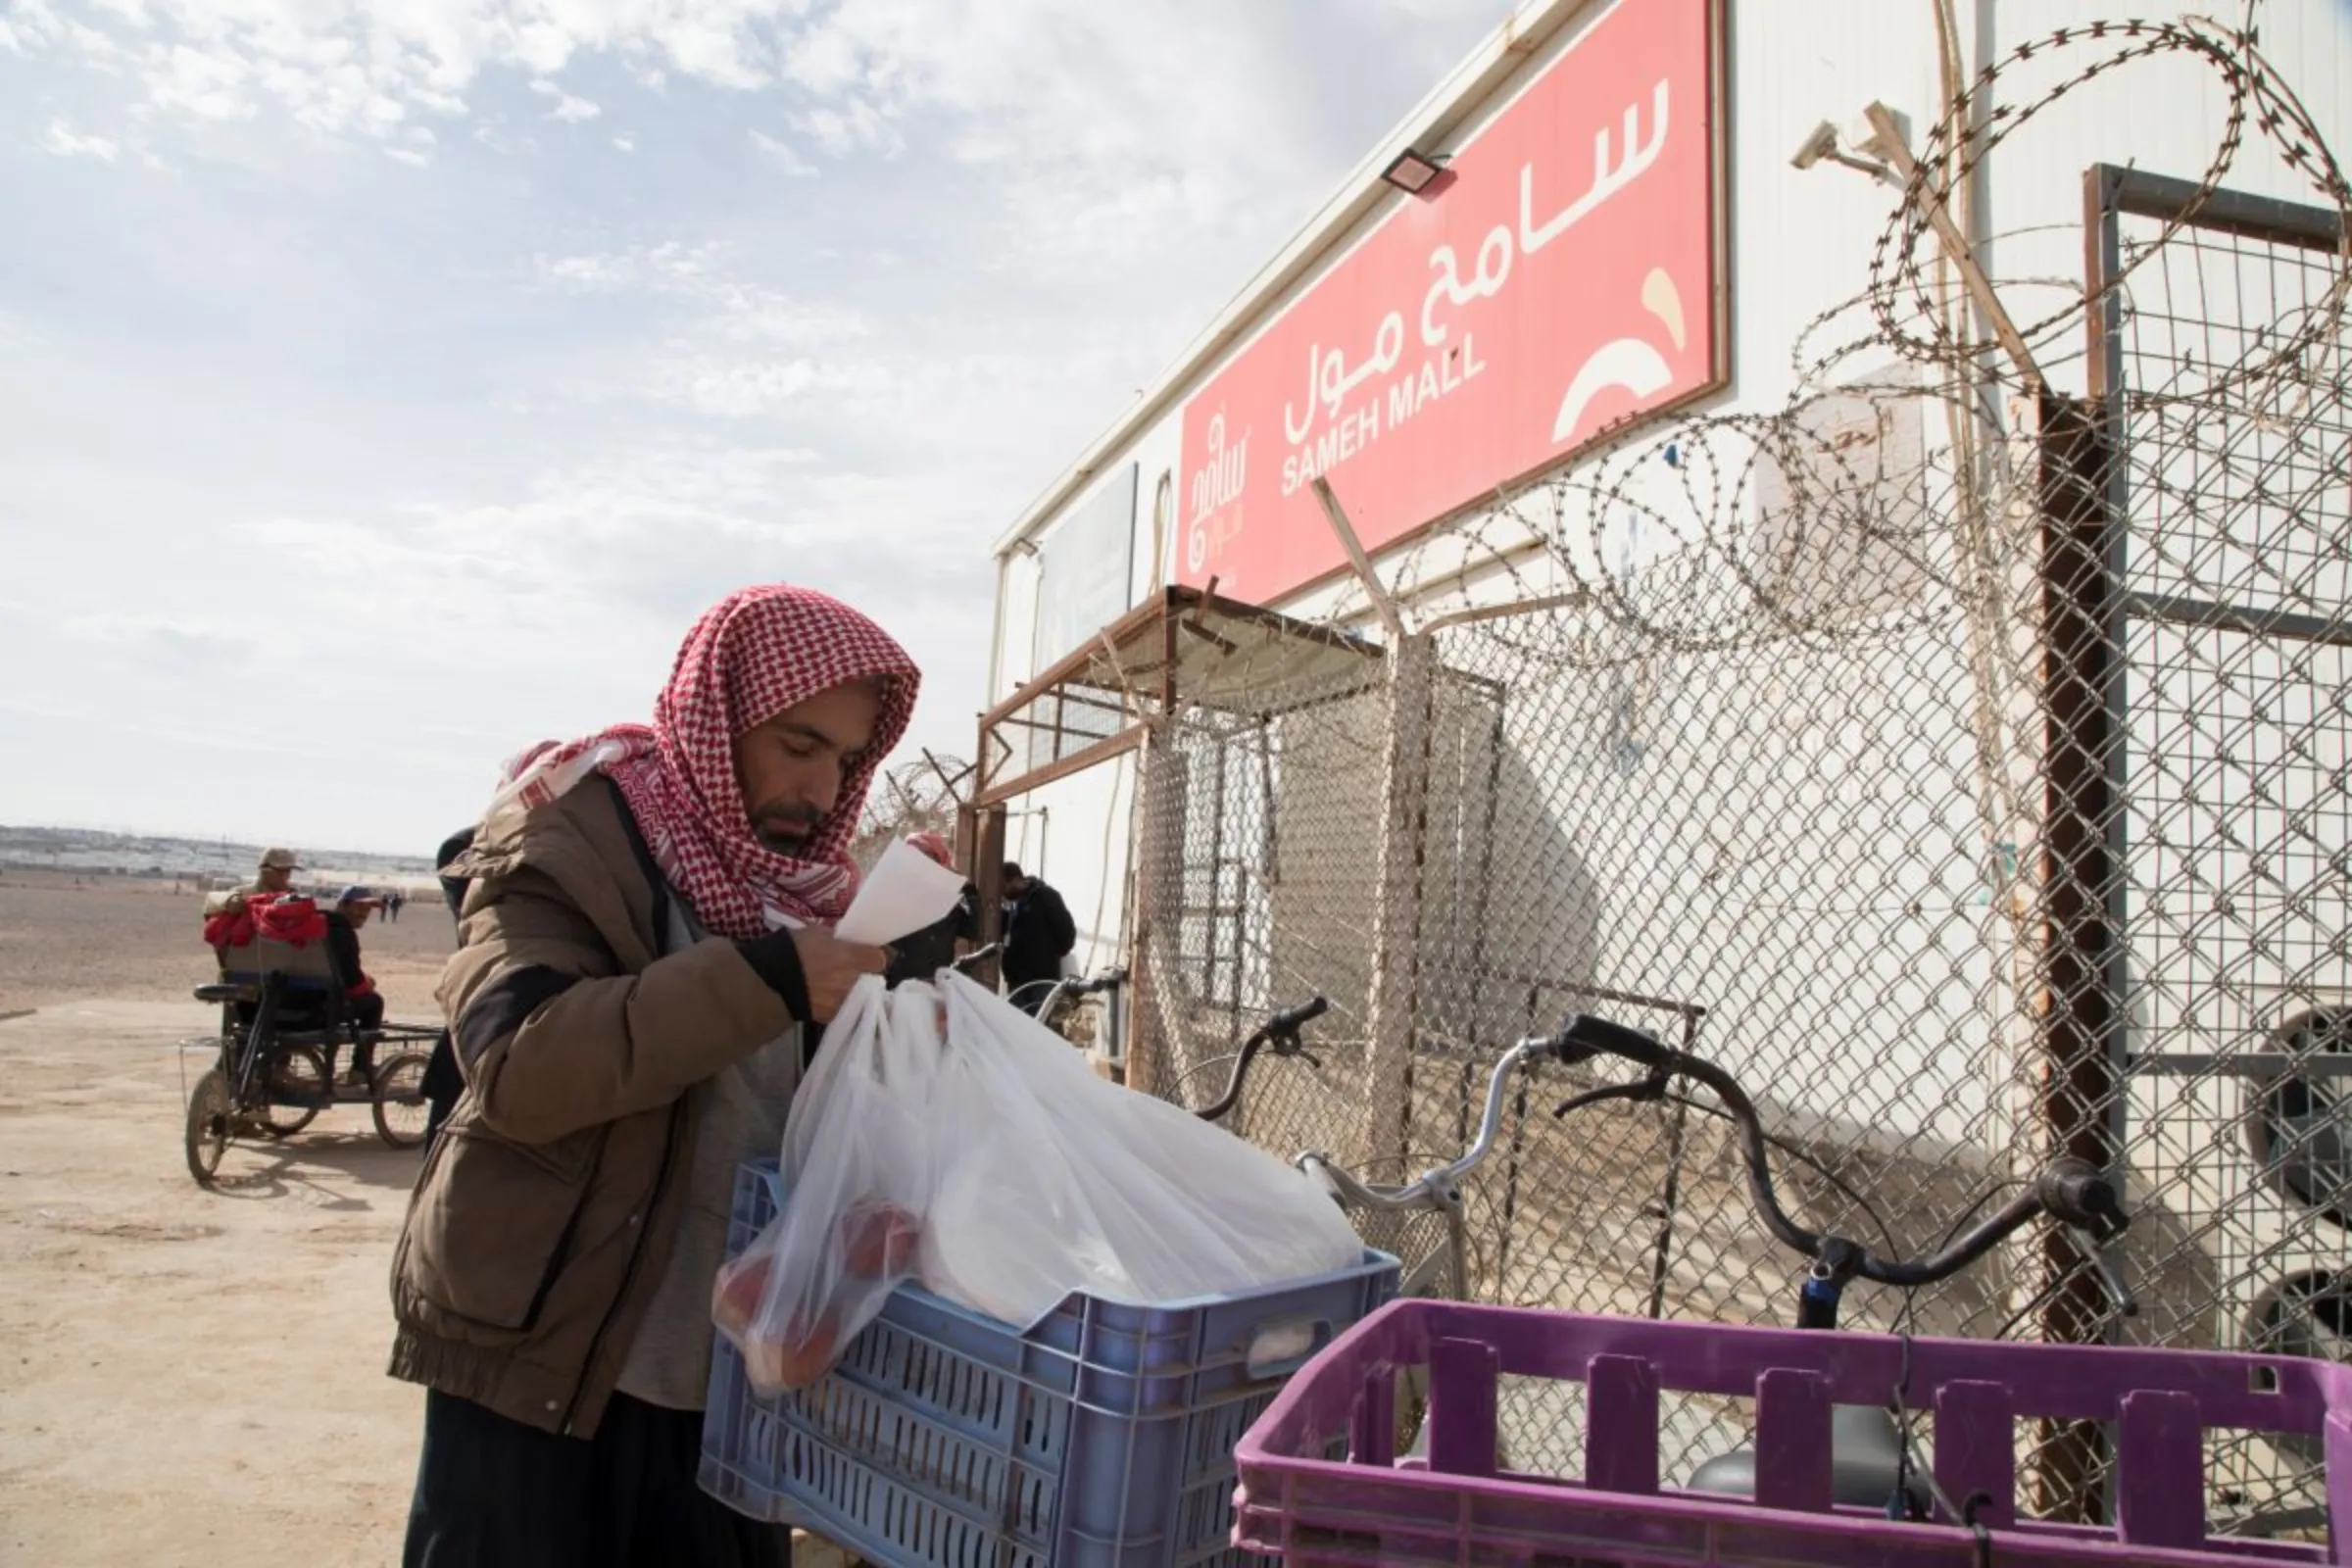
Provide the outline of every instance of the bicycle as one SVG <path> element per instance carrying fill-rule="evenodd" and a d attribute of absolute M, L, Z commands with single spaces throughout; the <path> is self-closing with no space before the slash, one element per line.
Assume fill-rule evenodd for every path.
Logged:
<path fill-rule="evenodd" d="M 1113 967 L 1084 979 L 1068 976 L 1052 981 L 1033 981 L 1013 989 L 1005 999 L 1018 1004 L 1018 998 L 1041 987 L 1050 987 L 1034 1015 L 1043 1025 L 1069 1039 L 1067 1024 L 1076 1011 L 1076 1004 L 1090 997 L 1116 992 L 1128 980 L 1125 968 Z"/>
<path fill-rule="evenodd" d="M 1795 1327 L 1835 1332 L 1844 1290 L 1857 1278 L 1909 1291 L 1950 1279 L 2037 1218 L 2047 1215 L 2063 1227 L 2123 1317 L 2136 1315 L 2137 1301 L 2101 1252 L 2129 1224 L 2114 1182 L 2087 1162 L 2067 1155 L 2054 1160 L 1990 1216 L 1950 1237 L 1928 1258 L 1911 1262 L 1883 1258 L 1851 1238 L 1805 1229 L 1789 1217 L 1775 1195 L 1767 1150 L 1777 1148 L 1795 1155 L 1843 1190 L 1827 1170 L 1766 1132 L 1752 1101 L 1729 1073 L 1696 1055 L 1666 1045 L 1641 1030 L 1580 1013 L 1550 1043 L 1554 1058 L 1570 1066 L 1608 1054 L 1645 1069 L 1642 1079 L 1587 1090 L 1556 1106 L 1554 1117 L 1609 1101 L 1659 1102 L 1671 1100 L 1732 1122 L 1739 1129 L 1752 1204 L 1773 1238 L 1813 1260 L 1800 1286 Z M 1920 1515 L 1931 1505 L 1934 1483 L 1913 1455 L 1901 1390 L 1895 1389 L 1888 1406 L 1839 1406 L 1832 1414 L 1833 1495 L 1839 1504 L 1907 1506 Z M 1755 1486 L 1755 1452 L 1747 1447 L 1706 1461 L 1690 1477 L 1689 1490 L 1752 1498 Z M 1693 1080 L 1715 1095 L 1720 1108 L 1673 1095 L 1669 1085 L 1678 1077 Z"/>
<path fill-rule="evenodd" d="M 1363 1183 L 1319 1152 L 1300 1152 L 1293 1163 L 1313 1178 L 1346 1210 L 1376 1215 L 1390 1224 L 1355 1222 L 1371 1243 L 1396 1254 L 1401 1265 L 1397 1295 L 1467 1300 L 1471 1276 L 1469 1235 L 1461 1182 L 1488 1158 L 1497 1139 L 1511 1077 L 1521 1063 L 1550 1048 L 1549 1040 L 1534 1036 L 1515 1045 L 1492 1069 L 1479 1134 L 1471 1147 L 1452 1162 L 1432 1169 L 1408 1184 L 1392 1187 Z M 1278 1056 L 1300 1056 L 1319 1067 L 1298 1037 L 1299 1027 L 1328 1010 L 1327 999 L 1319 997 L 1271 1016 L 1237 1052 L 1226 1088 L 1217 1100 L 1195 1113 L 1207 1120 L 1221 1120 L 1239 1102 L 1250 1066 L 1268 1046 Z M 1427 1398 L 1426 1377 L 1417 1372 L 1403 1375 L 1397 1404 L 1398 1452 L 1420 1453 Z M 1443 1227 L 1435 1247 L 1410 1229 L 1416 1213 L 1436 1213 Z"/>
<path fill-rule="evenodd" d="M 2123 1315 L 2134 1315 L 2137 1303 L 2098 1250 L 2128 1225 L 2113 1182 L 2082 1160 L 2057 1159 L 1999 1209 L 1917 1263 L 1885 1259 L 1849 1238 L 1807 1230 L 1788 1217 L 1774 1192 L 1767 1150 L 1776 1150 L 1808 1166 L 1849 1197 L 1859 1198 L 1820 1162 L 1764 1129 L 1752 1101 L 1729 1074 L 1694 1054 L 1670 1048 L 1644 1032 L 1580 1013 L 1555 1034 L 1519 1040 L 1493 1067 L 1478 1136 L 1459 1157 L 1400 1186 L 1364 1183 L 1324 1154 L 1303 1152 L 1295 1160 L 1347 1209 L 1391 1215 L 1433 1210 L 1445 1220 L 1442 1245 L 1417 1263 L 1407 1260 L 1398 1295 L 1469 1299 L 1470 1249 L 1461 1184 L 1493 1153 L 1511 1079 L 1523 1066 L 1547 1060 L 1572 1067 L 1608 1054 L 1647 1069 L 1642 1079 L 1586 1089 L 1556 1106 L 1554 1118 L 1607 1102 L 1672 1102 L 1733 1122 L 1740 1129 L 1751 1199 L 1773 1237 L 1814 1260 L 1800 1288 L 1796 1327 L 1835 1331 L 1844 1289 L 1858 1278 L 1909 1290 L 1950 1278 L 2045 1214 L 2064 1224 Z M 1833 1485 L 1839 1501 L 1873 1506 L 1901 1496 L 1915 1509 L 1928 1506 L 1930 1482 L 1912 1458 L 1908 1437 L 1889 1409 L 1840 1406 L 1833 1415 Z M 1753 1450 L 1741 1449 L 1702 1463 L 1690 1482 L 1690 1490 L 1753 1496 Z M 1419 1428 L 1424 1390 L 1413 1385 L 1399 1401 L 1399 1434 Z M 1671 1092 L 1676 1077 L 1688 1077 L 1711 1091 L 1723 1104 L 1714 1106 Z M 1246 1049 L 1217 1113 L 1230 1108 L 1253 1054 Z"/>
<path fill-rule="evenodd" d="M 1326 998 L 1316 996 L 1303 1003 L 1271 1014 L 1245 1042 L 1232 1058 L 1234 1062 L 1225 1088 L 1216 1100 L 1193 1112 L 1200 1119 L 1214 1122 L 1221 1121 L 1239 1102 L 1249 1067 L 1260 1051 L 1271 1047 L 1278 1057 L 1299 1056 L 1319 1068 L 1320 1060 L 1305 1051 L 1299 1032 L 1305 1024 L 1324 1014 L 1330 1005 Z M 1218 1063 L 1211 1060 L 1204 1068 Z"/>
<path fill-rule="evenodd" d="M 1465 1299 L 1471 1275 L 1469 1237 L 1461 1183 L 1488 1159 L 1498 1138 L 1511 1077 L 1522 1064 L 1553 1049 L 1551 1037 L 1530 1037 L 1515 1044 L 1492 1068 L 1479 1132 L 1470 1147 L 1451 1162 L 1430 1169 L 1407 1184 L 1389 1186 L 1363 1182 L 1319 1152 L 1300 1152 L 1293 1163 L 1317 1180 L 1344 1208 L 1394 1217 L 1425 1212 L 1439 1214 L 1445 1226 L 1438 1246 L 1418 1257 L 1403 1257 L 1398 1295 Z M 1238 1103 L 1250 1066 L 1269 1045 L 1277 1056 L 1301 1056 L 1319 1066 L 1298 1038 L 1299 1027 L 1328 1010 L 1328 1001 L 1320 997 L 1274 1015 L 1236 1053 L 1227 1086 L 1217 1101 L 1196 1112 L 1204 1119 L 1221 1120 Z M 1445 1289 L 1433 1289 L 1444 1276 Z"/>

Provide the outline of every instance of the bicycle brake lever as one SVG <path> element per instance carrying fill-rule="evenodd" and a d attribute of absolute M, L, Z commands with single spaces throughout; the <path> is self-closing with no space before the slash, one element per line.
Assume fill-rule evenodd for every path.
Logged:
<path fill-rule="evenodd" d="M 1285 1033 L 1272 1036 L 1268 1041 L 1268 1047 L 1277 1058 L 1302 1058 L 1319 1071 L 1322 1066 L 1321 1060 L 1305 1048 L 1302 1040 L 1298 1035 Z"/>
<path fill-rule="evenodd" d="M 1664 1098 L 1668 1085 L 1668 1079 L 1662 1075 L 1652 1075 L 1633 1083 L 1602 1086 L 1574 1096 L 1557 1106 L 1552 1113 L 1555 1119 L 1563 1118 L 1572 1111 L 1610 1101 L 1623 1100 L 1635 1102 L 1654 1102 Z"/>
<path fill-rule="evenodd" d="M 2095 1237 L 2082 1226 L 2068 1225 L 2065 1229 L 2079 1253 L 2093 1271 L 2122 1317 L 2131 1318 L 2137 1316 L 2139 1303 L 2117 1271 L 2104 1255 Z"/>

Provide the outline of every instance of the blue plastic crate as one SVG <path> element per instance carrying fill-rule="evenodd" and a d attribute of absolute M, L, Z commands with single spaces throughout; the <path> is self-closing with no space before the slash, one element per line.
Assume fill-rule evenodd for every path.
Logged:
<path fill-rule="evenodd" d="M 1231 1546 L 1234 1447 L 1294 1369 L 1395 1293 L 1396 1260 L 1369 1250 L 1360 1265 L 1336 1274 L 1231 1297 L 1140 1309 L 1075 1295 L 1027 1334 L 913 1287 L 902 1288 L 818 1386 L 770 1400 L 754 1396 L 733 1346 L 717 1339 L 708 1397 L 700 1484 L 743 1514 L 809 1528 L 886 1568 L 1179 1568 L 1258 1561 Z M 775 1215 L 782 1198 L 775 1160 L 748 1162 L 739 1172 L 726 1252 L 737 1255 Z"/>

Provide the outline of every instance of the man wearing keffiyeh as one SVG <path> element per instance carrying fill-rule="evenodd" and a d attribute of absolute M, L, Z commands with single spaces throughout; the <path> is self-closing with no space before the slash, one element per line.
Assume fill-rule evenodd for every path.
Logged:
<path fill-rule="evenodd" d="M 858 885 L 847 848 L 873 773 L 907 726 L 920 677 L 903 649 L 867 617 L 818 593 L 780 585 L 742 590 L 708 612 L 687 637 L 649 725 L 624 725 L 518 757 L 466 849 L 445 870 L 466 883 L 459 943 L 439 988 L 466 1086 L 427 1157 L 394 1260 L 395 1375 L 427 1386 L 423 1442 L 404 1561 L 411 1568 L 782 1564 L 785 1533 L 734 1514 L 697 1489 L 702 1407 L 711 1347 L 710 1298 L 739 1160 L 775 1148 L 808 1053 L 858 978 L 886 970 L 890 955 L 831 935 Z"/>

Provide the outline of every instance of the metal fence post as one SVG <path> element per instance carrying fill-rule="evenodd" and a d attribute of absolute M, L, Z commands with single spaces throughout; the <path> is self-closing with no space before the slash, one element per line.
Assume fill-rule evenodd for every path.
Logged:
<path fill-rule="evenodd" d="M 2114 783 L 2124 724 L 2118 709 L 2123 656 L 2109 486 L 2114 447 L 2100 409 L 2049 394 L 2041 399 L 2041 663 L 2043 824 L 2034 1004 L 2037 1015 L 2039 1114 L 2049 1151 L 2112 1169 L 2120 1152 L 2116 1121 L 2122 1094 L 2126 1007 L 2115 982 L 2119 936 L 2113 918 L 2117 869 L 2111 834 L 2122 804 Z M 2104 1440 L 2097 1423 L 2050 1423 L 2040 1433 L 2036 1467 L 2037 1513 L 2090 1520 L 2099 1515 Z M 2041 1250 L 2039 1337 L 2053 1343 L 2091 1343 L 2101 1339 L 2107 1306 L 2096 1279 L 2082 1267 L 2068 1237 L 2053 1230 Z"/>
<path fill-rule="evenodd" d="M 1421 879 L 1430 763 L 1434 645 L 1426 634 L 1404 636 L 1392 648 L 1383 729 L 1383 778 L 1379 861 L 1372 924 L 1372 966 L 1367 1019 L 1366 1116 L 1360 1159 L 1369 1166 L 1403 1153 L 1418 995 Z"/>
<path fill-rule="evenodd" d="M 1185 875 L 1184 858 L 1188 795 L 1185 760 L 1172 725 L 1155 725 L 1144 739 L 1139 785 L 1139 814 L 1131 1016 L 1132 1033 L 1128 1045 L 1128 1084 L 1146 1093 L 1164 1094 L 1185 1064 L 1171 1061 L 1172 1048 L 1182 1045 L 1169 1026 L 1184 991 L 1179 972 Z"/>

